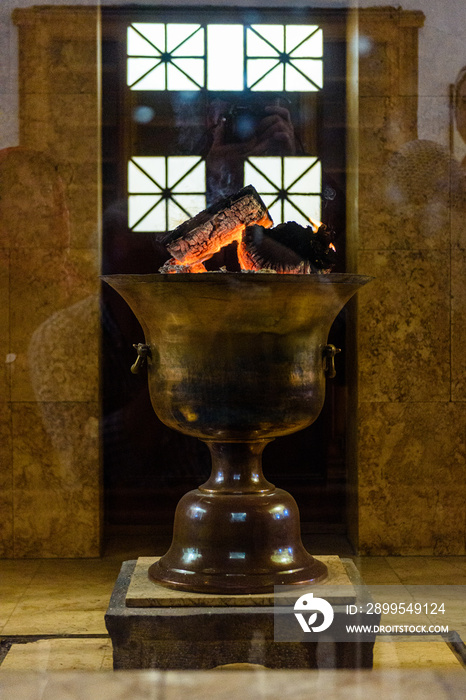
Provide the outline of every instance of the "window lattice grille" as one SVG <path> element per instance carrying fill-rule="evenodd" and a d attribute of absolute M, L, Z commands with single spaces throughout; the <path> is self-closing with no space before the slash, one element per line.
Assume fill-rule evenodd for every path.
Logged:
<path fill-rule="evenodd" d="M 129 227 L 133 230 L 139 232 L 161 231 L 173 229 L 185 220 L 193 216 L 206 207 L 206 195 L 205 161 L 197 156 L 141 156 L 132 158 L 128 164 L 128 186 L 129 198 L 128 205 Z"/>
<path fill-rule="evenodd" d="M 323 31 L 318 25 L 261 24 L 254 25 L 136 22 L 127 27 L 127 86 L 134 91 L 187 91 L 300 92 L 317 92 L 323 88 Z M 133 156 L 128 163 L 128 203 L 129 227 L 136 232 L 171 230 L 206 207 L 206 162 L 199 156 Z M 264 156 L 249 158 L 244 165 L 244 184 L 253 184 L 268 207 L 275 224 L 292 220 L 308 226 L 310 216 L 318 221 L 321 217 L 321 196 L 322 176 L 320 159 L 307 156 Z"/>
<path fill-rule="evenodd" d="M 131 90 L 200 90 L 205 88 L 212 91 L 231 90 L 307 92 L 319 91 L 323 86 L 323 32 L 317 25 L 238 25 L 218 24 L 133 23 L 127 30 L 127 83 Z"/>
<path fill-rule="evenodd" d="M 282 223 L 292 220 L 305 226 L 309 225 L 309 217 L 317 221 L 321 219 L 321 162 L 315 157 L 266 157 L 251 157 L 245 162 L 244 173 L 244 181 L 253 185 L 261 196 L 270 213 L 275 224 Z"/>

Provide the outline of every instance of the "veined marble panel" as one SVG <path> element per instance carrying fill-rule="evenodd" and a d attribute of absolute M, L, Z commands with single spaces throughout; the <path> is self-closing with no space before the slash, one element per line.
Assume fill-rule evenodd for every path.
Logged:
<path fill-rule="evenodd" d="M 17 354 L 13 369 L 11 395 L 13 401 L 50 400 L 95 400 L 98 393 L 98 353 L 99 337 L 98 322 L 97 271 L 93 265 L 95 252 L 82 250 L 58 251 L 38 250 L 12 251 L 11 276 L 11 351 Z"/>
<path fill-rule="evenodd" d="M 12 456 L 11 421 L 11 415 L 10 404 L 4 402 L 0 402 L 0 557 L 12 557 L 14 553 L 13 542 L 13 479 Z"/>
<path fill-rule="evenodd" d="M 359 354 L 359 400 L 364 401 L 434 401 L 450 400 L 450 253 L 439 251 L 361 251 L 358 260 L 358 273 L 375 276 L 368 289 L 360 291 L 358 299 L 359 313 L 357 331 Z"/>
<path fill-rule="evenodd" d="M 360 485 L 366 488 L 385 482 L 389 488 L 399 485 L 430 485 L 434 491 L 455 487 L 466 489 L 461 482 L 466 469 L 466 404 L 444 403 L 368 403 L 359 405 L 359 473 Z"/>
<path fill-rule="evenodd" d="M 0 401 L 8 401 L 10 398 L 10 367 L 13 357 L 10 353 L 9 339 L 10 333 L 10 304 L 9 281 L 9 251 L 4 249 L 0 248 Z"/>
<path fill-rule="evenodd" d="M 67 490 L 42 488 L 40 489 L 26 489 L 15 492 L 14 504 L 15 512 L 15 523 L 14 540 L 16 557 L 34 558 L 51 557 L 67 558 L 98 557 L 100 553 L 100 494 L 98 488 L 71 488 Z"/>
<path fill-rule="evenodd" d="M 99 489 L 98 455 L 99 451 L 99 403 L 65 402 L 48 402 L 32 403 L 22 402 L 12 404 L 14 491 L 24 490 L 37 491 L 43 489 L 71 491 L 78 491 L 83 488 Z"/>
<path fill-rule="evenodd" d="M 466 498 L 466 485 L 464 479 L 466 463 L 466 404 L 362 403 L 359 410 L 359 542 L 361 554 L 464 554 L 464 505 Z"/>
<path fill-rule="evenodd" d="M 451 282 L 452 307 L 451 311 L 452 315 L 451 356 L 452 400 L 457 401 L 466 401 L 466 250 L 453 249 L 452 262 L 452 284 Z"/>
<path fill-rule="evenodd" d="M 359 553 L 363 555 L 428 555 L 465 554 L 464 535 L 464 493 L 458 494 L 457 490 L 433 492 L 431 488 L 426 488 L 421 484 L 417 486 L 399 486 L 395 489 L 382 482 L 379 487 L 360 491 L 359 532 Z M 455 505 L 447 522 L 439 516 L 439 509 L 444 510 L 443 506 L 445 502 Z M 438 527 L 443 527 L 443 533 L 438 531 Z M 458 512 L 461 507 L 461 513 L 458 518 Z"/>
<path fill-rule="evenodd" d="M 93 162 L 88 163 L 90 169 L 94 170 L 94 177 L 86 179 L 79 180 L 79 185 L 68 187 L 68 196 L 70 204 L 70 230 L 71 246 L 77 249 L 82 248 L 92 249 L 95 257 L 95 269 L 97 270 L 99 266 L 98 261 L 98 242 L 100 226 L 98 218 L 98 203 L 99 205 L 98 179 L 99 175 L 98 170 L 97 153 Z"/>
<path fill-rule="evenodd" d="M 100 495 L 99 436 L 99 408 L 98 403 L 56 402 L 28 403 L 13 403 L 13 455 L 15 534 L 15 555 L 21 557 L 46 556 L 76 557 L 99 556 Z"/>
<path fill-rule="evenodd" d="M 13 533 L 14 529 L 13 514 L 13 490 L 2 490 L 0 493 L 0 558 L 10 558 L 14 556 L 14 546 Z"/>
<path fill-rule="evenodd" d="M 98 295 L 91 295 L 78 302 L 55 313 L 35 330 L 31 338 L 27 353 L 30 378 L 36 399 L 41 402 L 84 401 L 97 401 L 99 396 L 100 308 Z"/>
<path fill-rule="evenodd" d="M 3 245 L 8 245 L 13 248 L 45 248 L 57 250 L 69 245 L 69 230 L 68 211 L 66 206 L 64 184 L 58 176 L 55 161 L 34 149 L 5 149 L 0 155 L 0 171 L 2 176 L 0 206 L 0 237 Z"/>
<path fill-rule="evenodd" d="M 463 220 L 466 213 L 466 199 L 462 202 L 457 190 L 462 189 L 465 183 L 465 175 L 453 160 L 445 147 L 430 141 L 422 140 L 413 140 L 404 144 L 388 158 L 383 167 L 380 160 L 373 172 L 360 174 L 359 220 L 360 224 L 359 241 L 360 248 L 366 250 L 450 250 L 450 223 L 452 212 L 451 206 L 454 201 L 456 208 L 461 207 Z"/>

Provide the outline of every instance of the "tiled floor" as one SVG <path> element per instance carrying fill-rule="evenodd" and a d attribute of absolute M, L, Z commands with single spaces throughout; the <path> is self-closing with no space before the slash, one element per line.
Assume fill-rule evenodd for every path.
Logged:
<path fill-rule="evenodd" d="M 8 670 L 110 670 L 112 666 L 112 653 L 104 622 L 104 615 L 122 561 L 146 555 L 163 553 L 164 548 L 154 553 L 152 545 L 121 541 L 108 547 L 106 555 L 99 560 L 0 560 L 0 640 L 14 642 L 4 657 L 0 672 Z M 367 585 L 466 585 L 466 557 L 353 557 L 354 561 Z M 374 668 L 418 668 L 461 669 L 461 662 L 441 637 L 428 641 L 404 641 L 376 642 L 374 660 Z M 466 620 L 463 616 L 463 624 L 456 628 L 462 639 L 466 640 Z"/>

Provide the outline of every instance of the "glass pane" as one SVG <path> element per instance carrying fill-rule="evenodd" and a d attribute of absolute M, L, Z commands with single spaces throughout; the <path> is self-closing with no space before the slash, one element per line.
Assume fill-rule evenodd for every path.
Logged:
<path fill-rule="evenodd" d="M 162 190 L 166 185 L 166 176 L 165 172 L 166 160 L 163 156 L 135 156 L 132 160 L 140 166 L 160 187 Z"/>
<path fill-rule="evenodd" d="M 290 201 L 286 200 L 284 203 L 284 214 L 283 212 L 284 221 L 295 221 L 301 225 L 309 225 L 309 221 L 305 224 L 303 222 L 304 217 L 300 216 L 299 212 L 293 207 Z"/>
<path fill-rule="evenodd" d="M 204 31 L 201 27 L 191 36 L 186 39 L 179 47 L 172 51 L 172 56 L 204 56 L 205 51 L 204 38 Z"/>
<path fill-rule="evenodd" d="M 265 40 L 264 37 L 260 36 L 250 29 L 247 29 L 247 56 L 270 57 L 277 57 L 278 49 Z"/>
<path fill-rule="evenodd" d="M 172 200 L 180 207 L 188 212 L 187 215 L 182 213 L 181 209 L 178 208 L 178 217 L 181 217 L 176 225 L 195 215 L 206 208 L 206 199 L 205 195 L 194 195 L 176 195 Z M 171 223 L 169 227 L 172 227 Z"/>
<path fill-rule="evenodd" d="M 207 87 L 211 90 L 225 90 L 236 91 L 243 90 L 243 25 L 207 25 Z"/>
<path fill-rule="evenodd" d="M 164 230 L 165 226 L 163 228 L 155 227 L 151 225 L 147 228 L 147 219 L 153 219 L 153 212 L 148 216 L 144 217 L 151 209 L 155 205 L 160 201 L 160 197 L 152 195 L 130 195 L 128 203 L 128 221 L 129 227 L 136 231 Z M 160 205 L 154 211 L 160 209 Z M 140 224 L 136 223 L 141 220 Z"/>
<path fill-rule="evenodd" d="M 279 199 L 274 205 L 270 206 L 265 202 L 269 209 L 269 213 L 274 223 L 274 225 L 278 225 L 280 223 L 285 223 L 282 214 L 282 203 Z"/>
<path fill-rule="evenodd" d="M 315 59 L 297 59 L 286 65 L 286 70 L 285 89 L 288 91 L 295 91 L 310 92 L 315 91 L 323 86 L 323 68 L 322 61 Z"/>
<path fill-rule="evenodd" d="M 286 52 L 291 53 L 295 56 L 306 57 L 318 57 L 322 56 L 322 31 L 315 25 L 287 25 L 286 30 Z"/>
<path fill-rule="evenodd" d="M 154 56 L 159 55 L 159 51 L 136 31 L 133 27 L 128 27 L 127 36 L 127 51 L 128 55 L 137 56 Z"/>
<path fill-rule="evenodd" d="M 316 158 L 304 157 L 284 157 L 284 187 L 291 192 L 305 193 L 308 192 L 321 192 L 321 171 L 320 164 Z"/>
<path fill-rule="evenodd" d="M 290 201 L 287 203 L 286 212 L 293 212 L 288 216 L 292 216 L 299 224 L 306 226 L 310 225 L 309 217 L 319 222 L 321 218 L 321 198 L 317 195 L 294 195 L 289 197 Z M 301 216 L 299 212 L 296 208 L 289 209 L 290 202 L 298 207 L 303 213 Z"/>
<path fill-rule="evenodd" d="M 200 25 L 198 24 L 184 24 L 178 23 L 176 24 L 167 24 L 167 42 L 166 51 L 171 52 L 178 47 L 178 51 L 180 55 L 194 55 L 189 52 L 184 50 L 184 42 L 188 39 L 199 29 Z M 197 55 L 203 55 L 203 46 L 202 48 L 202 53 Z M 200 34 L 201 38 L 202 41 L 202 34 Z"/>
<path fill-rule="evenodd" d="M 128 85 L 130 85 L 132 90 L 165 90 L 165 65 L 160 63 L 157 66 L 157 60 L 130 58 L 128 61 Z M 142 76 L 147 70 L 151 70 L 146 76 L 136 80 L 132 79 L 133 71 L 136 72 L 136 68 Z M 138 66 L 138 62 L 146 62 L 145 70 L 141 70 Z M 148 65 L 149 60 L 154 67 L 152 71 Z"/>
<path fill-rule="evenodd" d="M 257 191 L 261 193 L 274 192 L 277 190 L 264 176 L 264 175 L 258 172 L 247 162 L 245 162 L 244 173 L 244 185 L 253 185 Z"/>
<path fill-rule="evenodd" d="M 250 59 L 247 63 L 247 84 L 253 91 L 283 91 L 283 65 L 275 60 L 271 59 Z"/>
<path fill-rule="evenodd" d="M 144 173 L 131 161 L 128 164 L 128 191 L 131 193 L 152 193 L 159 192 L 160 188 Z"/>
<path fill-rule="evenodd" d="M 204 86 L 204 59 L 178 58 L 173 60 L 173 64 L 176 68 L 173 74 L 174 84 L 181 85 L 181 78 L 184 78 L 186 85 L 185 87 L 172 87 L 171 77 L 171 73 L 169 73 L 169 89 L 174 90 L 197 90 Z M 178 76 L 175 75 L 177 72 Z"/>
<path fill-rule="evenodd" d="M 158 64 L 158 59 L 150 58 L 130 58 L 127 62 L 127 85 L 131 86 L 136 83 L 139 79 Z"/>
<path fill-rule="evenodd" d="M 169 187 L 173 187 L 174 193 L 197 193 L 204 192 L 206 188 L 205 175 L 205 161 L 199 161 L 199 157 L 185 156 L 171 157 L 168 160 L 168 181 Z M 197 166 L 193 168 L 196 162 L 198 162 Z M 174 186 L 179 181 L 179 185 Z"/>
<path fill-rule="evenodd" d="M 158 49 L 159 53 L 165 51 L 165 25 L 161 23 L 133 23 L 133 27 Z"/>
<path fill-rule="evenodd" d="M 264 25 L 251 25 L 251 29 L 255 30 L 259 34 L 273 46 L 279 52 L 284 52 L 284 25 Z M 268 55 L 266 54 L 258 54 L 261 55 Z"/>
<path fill-rule="evenodd" d="M 196 82 L 193 73 L 196 73 L 196 63 L 201 64 L 197 73 L 202 85 L 203 75 L 203 63 L 202 59 L 178 59 L 167 65 L 167 89 L 175 91 L 177 90 L 182 91 L 199 90 L 200 88 Z"/>
<path fill-rule="evenodd" d="M 270 192 L 278 190 L 282 188 L 282 158 L 273 156 L 267 157 L 261 157 L 252 157 L 245 164 L 245 181 L 255 186 L 259 193 L 264 192 Z M 267 175 L 268 180 L 258 173 L 262 173 Z M 248 169 L 248 178 L 246 178 L 246 166 Z M 253 184 L 256 177 L 258 185 Z M 264 181 L 264 186 L 260 185 L 261 181 Z"/>

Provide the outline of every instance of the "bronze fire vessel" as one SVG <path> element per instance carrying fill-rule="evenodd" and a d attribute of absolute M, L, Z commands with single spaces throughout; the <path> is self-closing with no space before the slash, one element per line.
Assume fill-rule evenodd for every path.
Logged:
<path fill-rule="evenodd" d="M 168 552 L 148 570 L 151 579 L 169 587 L 191 591 L 245 594 L 272 591 L 274 585 L 312 583 L 326 579 L 327 567 L 308 553 L 301 542 L 299 512 L 293 497 L 264 479 L 261 462 L 264 446 L 275 438 L 303 429 L 314 421 L 322 410 L 325 394 L 325 370 L 330 368 L 336 349 L 326 344 L 330 326 L 347 300 L 371 278 L 347 274 L 311 275 L 281 275 L 266 273 L 211 273 L 199 274 L 114 275 L 103 277 L 128 303 L 144 329 L 146 344 L 139 344 L 137 365 L 147 361 L 149 388 L 153 409 L 160 420 L 170 427 L 205 441 L 212 455 L 212 473 L 207 482 L 184 496 L 179 502 L 175 516 L 173 540 Z"/>

